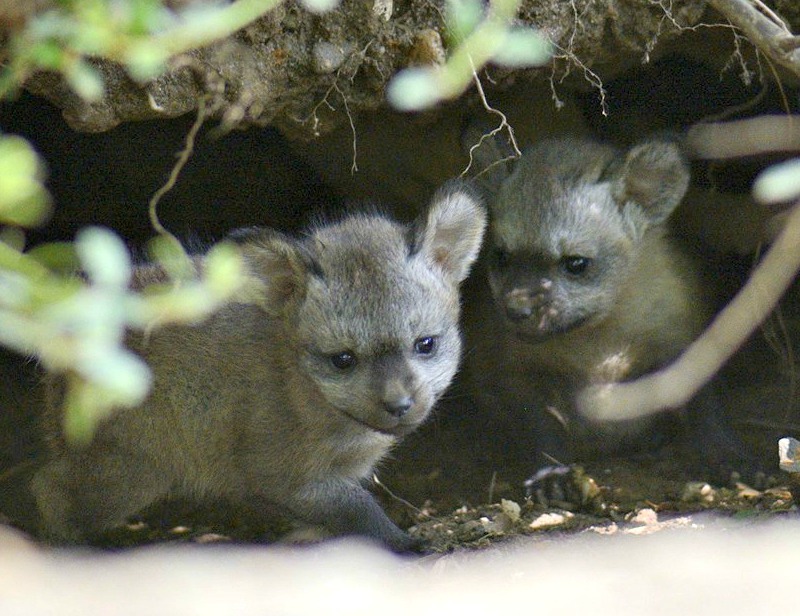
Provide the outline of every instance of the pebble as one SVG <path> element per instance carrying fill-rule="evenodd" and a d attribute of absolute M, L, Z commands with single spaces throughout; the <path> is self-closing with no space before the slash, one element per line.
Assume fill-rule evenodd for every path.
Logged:
<path fill-rule="evenodd" d="M 343 50 L 332 43 L 325 41 L 319 41 L 314 46 L 312 52 L 312 66 L 315 73 L 320 74 L 329 74 L 334 72 L 341 66 L 344 61 L 345 57 Z"/>
<path fill-rule="evenodd" d="M 535 530 L 564 524 L 569 515 L 565 514 L 564 515 L 557 513 L 546 513 L 541 515 L 529 524 L 529 528 Z"/>

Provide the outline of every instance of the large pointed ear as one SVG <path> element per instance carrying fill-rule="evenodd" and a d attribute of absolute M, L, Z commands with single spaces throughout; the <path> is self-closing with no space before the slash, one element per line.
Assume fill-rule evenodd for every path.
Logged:
<path fill-rule="evenodd" d="M 513 170 L 517 157 L 515 152 L 504 131 L 493 133 L 496 127 L 492 127 L 483 122 L 472 119 L 466 124 L 461 134 L 461 148 L 470 160 L 469 176 L 486 197 L 494 195 Z"/>
<path fill-rule="evenodd" d="M 659 224 L 665 221 L 684 197 L 688 188 L 690 176 L 688 165 L 677 144 L 669 141 L 649 141 L 632 147 L 628 152 L 617 177 L 612 184 L 612 196 L 622 206 L 632 202 L 639 206 L 650 224 Z"/>
<path fill-rule="evenodd" d="M 426 215 L 415 226 L 412 252 L 419 254 L 430 263 L 441 269 L 448 280 L 454 284 L 458 284 L 466 278 L 473 263 L 478 255 L 486 226 L 486 214 L 485 209 L 474 188 L 464 182 L 453 181 L 444 185 L 435 195 Z"/>
<path fill-rule="evenodd" d="M 246 262 L 250 278 L 243 300 L 259 305 L 270 315 L 279 316 L 289 307 L 298 303 L 304 298 L 309 276 L 319 268 L 303 246 L 296 240 L 270 229 L 253 227 L 233 231 L 229 237 L 239 248 Z"/>

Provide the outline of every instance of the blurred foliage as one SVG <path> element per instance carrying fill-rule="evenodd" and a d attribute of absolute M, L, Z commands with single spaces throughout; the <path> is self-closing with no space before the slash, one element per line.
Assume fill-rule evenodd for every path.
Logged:
<path fill-rule="evenodd" d="M 73 442 L 85 442 L 92 434 L 97 421 L 114 409 L 139 405 L 150 389 L 151 373 L 143 361 L 124 346 L 127 329 L 147 330 L 168 323 L 191 323 L 204 319 L 241 289 L 246 279 L 243 261 L 234 247 L 223 243 L 211 249 L 198 269 L 172 238 L 160 237 L 153 241 L 153 259 L 168 274 L 168 283 L 139 289 L 130 284 L 134 270 L 127 247 L 113 232 L 98 227 L 81 230 L 73 243 L 51 243 L 26 250 L 24 229 L 46 222 L 52 202 L 44 186 L 45 166 L 28 142 L 17 136 L 0 134 L 0 344 L 36 358 L 47 371 L 64 375 L 67 385 L 64 422 L 66 435 Z M 33 71 L 47 70 L 61 73 L 77 94 L 90 101 L 103 95 L 104 83 L 91 58 L 102 57 L 121 62 L 135 79 L 149 79 L 163 70 L 169 57 L 227 36 L 271 9 L 280 0 L 240 0 L 234 3 L 204 3 L 177 14 L 158 0 L 62 0 L 37 4 L 38 12 L 25 15 L 20 25 L 12 31 L 6 42 L 4 64 L 0 78 L 0 96 L 13 93 Z"/>
<path fill-rule="evenodd" d="M 130 284 L 134 269 L 126 245 L 112 231 L 92 227 L 80 231 L 73 244 L 46 244 L 26 252 L 20 228 L 41 222 L 49 210 L 49 198 L 42 185 L 42 164 L 28 144 L 17 136 L 0 136 L 0 223 L 9 224 L 0 235 L 0 343 L 25 355 L 34 355 L 48 371 L 65 375 L 68 383 L 65 424 L 69 438 L 80 443 L 90 437 L 96 421 L 115 408 L 138 405 L 147 394 L 152 379 L 145 363 L 123 346 L 127 328 L 144 330 L 163 323 L 199 321 L 232 297 L 245 281 L 243 261 L 232 246 L 220 243 L 205 256 L 201 276 L 197 269 L 175 266 L 186 261 L 185 255 L 176 256 L 174 251 L 154 250 L 157 264 L 172 275 L 170 283 L 133 291 Z M 79 265 L 80 273 L 68 271 L 72 263 Z"/>
<path fill-rule="evenodd" d="M 73 442 L 86 442 L 98 420 L 113 410 L 140 404 L 151 386 L 151 373 L 143 361 L 125 347 L 125 333 L 130 329 L 145 331 L 160 324 L 198 322 L 229 299 L 246 283 L 243 263 L 233 247 L 220 243 L 205 257 L 201 273 L 172 238 L 162 237 L 153 244 L 152 256 L 167 274 L 169 283 L 140 289 L 132 288 L 133 265 L 124 243 L 108 229 L 92 228 L 81 230 L 73 243 L 47 244 L 26 250 L 24 229 L 43 223 L 50 213 L 51 200 L 44 187 L 45 169 L 35 150 L 21 137 L 0 134 L 0 282 L 0 344 L 37 358 L 46 371 L 63 375 L 66 381 L 65 432 Z M 0 8 L 6 30 L 0 72 L 0 98 L 14 94 L 32 73 L 43 70 L 59 73 L 78 95 L 89 102 L 103 97 L 105 85 L 96 60 L 102 58 L 120 63 L 134 80 L 145 81 L 163 73 L 171 57 L 230 35 L 275 7 L 282 0 L 258 0 L 173 2 L 154 0 L 15 0 Z M 395 80 L 388 94 L 398 107 L 414 109 L 460 94 L 469 84 L 475 70 L 491 60 L 510 66 L 537 65 L 549 57 L 548 45 L 532 30 L 509 25 L 515 16 L 520 0 L 495 0 L 486 7 L 480 0 L 450 0 L 447 13 L 448 43 L 454 49 L 444 66 L 404 70 Z M 339 0 L 303 0 L 306 8 L 317 13 L 334 7 Z"/>
<path fill-rule="evenodd" d="M 137 289 L 129 285 L 134 271 L 126 245 L 111 231 L 95 227 L 82 230 L 73 243 L 41 245 L 26 250 L 24 229 L 43 223 L 51 211 L 51 200 L 44 186 L 45 166 L 30 145 L 19 137 L 0 134 L 0 344 L 37 358 L 47 371 L 64 375 L 67 383 L 65 422 L 67 436 L 77 443 L 90 438 L 97 420 L 117 408 L 138 405 L 148 393 L 152 378 L 146 365 L 123 345 L 127 329 L 143 331 L 168 323 L 192 323 L 201 320 L 235 295 L 247 281 L 242 260 L 233 247 L 222 243 L 208 252 L 201 272 L 169 239 L 154 242 L 152 256 L 168 275 L 168 283 Z M 94 59 L 105 58 L 121 63 L 135 80 L 145 81 L 162 73 L 171 57 L 228 36 L 274 8 L 282 0 L 238 0 L 234 2 L 196 2 L 179 11 L 171 9 L 160 0 L 42 0 L 35 11 L 25 12 L 25 0 L 17 0 L 24 16 L 7 30 L 0 71 L 0 98 L 14 93 L 34 71 L 46 70 L 61 74 L 78 95 L 89 101 L 102 97 L 105 85 Z M 448 57 L 442 66 L 413 67 L 400 72 L 388 86 L 389 101 L 398 109 L 417 110 L 460 95 L 476 77 L 476 71 L 490 62 L 512 67 L 535 66 L 548 60 L 552 51 L 546 40 L 532 29 L 513 24 L 521 0 L 448 0 L 446 17 Z M 796 162 L 765 175 L 757 189 L 767 201 L 800 196 L 800 168 Z M 333 8 L 337 0 L 304 0 L 307 9 L 318 12 Z"/>
<path fill-rule="evenodd" d="M 58 0 L 24 20 L 23 27 L 12 29 L 6 52 L 8 57 L 0 77 L 0 97 L 13 92 L 36 70 L 47 70 L 61 73 L 76 93 L 86 100 L 96 100 L 104 94 L 103 77 L 92 62 L 92 58 L 105 58 L 122 64 L 133 78 L 141 81 L 155 77 L 163 71 L 169 58 L 181 53 L 204 46 L 232 34 L 275 7 L 282 0 L 238 0 L 234 3 L 212 2 L 199 2 L 181 11 L 170 10 L 161 0 Z"/>
<path fill-rule="evenodd" d="M 45 174 L 43 166 L 36 153 L 27 141 L 17 136 L 0 137 L 0 218 L 3 222 L 21 226 L 32 226 L 45 219 L 50 210 L 50 198 L 43 184 Z"/>
<path fill-rule="evenodd" d="M 487 4 L 480 0 L 447 0 L 446 24 L 448 31 L 448 43 L 452 50 L 444 65 L 412 67 L 399 72 L 388 86 L 387 95 L 391 104 L 399 110 L 412 111 L 424 109 L 444 100 L 456 98 L 464 92 L 476 76 L 476 72 L 489 62 L 515 68 L 541 65 L 550 59 L 552 52 L 550 43 L 533 28 L 512 24 L 522 0 L 493 0 Z"/>
<path fill-rule="evenodd" d="M 759 175 L 753 187 L 753 194 L 758 200 L 764 203 L 777 203 L 800 199 L 800 157 L 772 166 Z"/>
<path fill-rule="evenodd" d="M 244 285 L 246 277 L 241 258 L 232 246 L 219 244 L 206 255 L 200 271 L 172 238 L 162 236 L 153 244 L 152 258 L 166 272 L 169 283 L 140 289 L 130 284 L 135 271 L 124 243 L 111 231 L 94 227 L 81 230 L 73 243 L 49 244 L 26 250 L 24 229 L 43 223 L 50 213 L 51 201 L 44 187 L 45 167 L 31 146 L 21 137 L 0 135 L 0 246 L 0 344 L 36 358 L 47 371 L 63 375 L 67 384 L 64 416 L 65 434 L 74 443 L 89 440 L 98 420 L 115 409 L 139 405 L 149 392 L 152 377 L 146 364 L 124 346 L 128 329 L 146 331 L 161 324 L 198 322 L 230 299 Z M 275 7 L 282 0 L 249 0 L 164 3 L 160 0 L 40 0 L 32 4 L 18 1 L 1 9 L 8 18 L 0 72 L 0 98 L 14 94 L 34 72 L 45 70 L 61 74 L 75 93 L 89 102 L 103 97 L 105 83 L 96 59 L 117 61 L 134 80 L 145 81 L 163 73 L 171 57 L 230 35 Z M 474 70 L 491 59 L 512 66 L 540 63 L 548 57 L 547 47 L 533 31 L 509 26 L 520 0 L 495 0 L 485 13 L 480 0 L 451 0 L 447 20 L 453 51 L 445 67 L 399 74 L 390 96 L 400 96 L 401 106 L 412 109 L 411 99 L 435 102 L 435 97 L 454 97 L 468 86 Z M 306 8 L 317 13 L 334 7 L 339 0 L 303 0 Z M 420 79 L 428 79 L 427 90 L 418 88 Z"/>
<path fill-rule="evenodd" d="M 232 298 L 247 283 L 243 261 L 234 247 L 222 242 L 208 252 L 199 269 L 171 236 L 161 235 L 151 245 L 153 261 L 165 271 L 168 282 L 139 289 L 130 284 L 135 272 L 126 246 L 113 232 L 98 227 L 81 230 L 73 243 L 49 243 L 26 250 L 24 230 L 45 222 L 51 210 L 51 199 L 44 186 L 45 166 L 28 142 L 17 136 L 0 134 L 0 344 L 37 359 L 48 372 L 63 375 L 67 384 L 64 420 L 65 434 L 72 443 L 86 442 L 92 435 L 97 421 L 115 409 L 139 405 L 149 392 L 152 377 L 146 364 L 124 346 L 126 330 L 148 331 L 161 324 L 198 322 Z M 89 102 L 103 97 L 105 85 L 95 59 L 102 58 L 122 64 L 134 80 L 145 81 L 163 73 L 170 58 L 227 37 L 277 6 L 282 0 L 199 1 L 166 3 L 161 0 L 40 0 L 34 3 L 17 0 L 0 8 L 7 30 L 0 60 L 0 99 L 14 94 L 32 73 L 43 70 L 61 74 L 75 93 Z M 335 7 L 339 0 L 302 0 L 308 11 L 321 12 Z"/>

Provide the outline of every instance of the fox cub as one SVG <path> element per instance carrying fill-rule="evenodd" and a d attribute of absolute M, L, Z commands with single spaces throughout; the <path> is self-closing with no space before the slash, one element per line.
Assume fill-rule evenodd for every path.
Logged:
<path fill-rule="evenodd" d="M 438 192 L 424 217 L 409 228 L 379 215 L 352 215 L 336 223 L 319 226 L 300 240 L 257 227 L 233 233 L 254 279 L 258 281 L 258 301 L 230 304 L 198 326 L 169 326 L 129 341 L 154 370 L 154 388 L 143 406 L 116 413 L 102 423 L 87 448 L 69 449 L 60 435 L 60 404 L 48 408 L 50 456 L 31 481 L 45 538 L 62 543 L 81 542 L 124 522 L 127 517 L 167 496 L 228 498 L 252 505 L 256 510 L 277 510 L 336 534 L 354 534 L 373 538 L 400 552 L 413 547 L 412 538 L 393 524 L 361 483 L 397 441 L 422 423 L 455 375 L 460 356 L 459 289 L 479 251 L 485 224 L 484 208 L 470 190 L 453 183 Z M 146 267 L 138 272 L 139 285 L 164 275 Z"/>
<path fill-rule="evenodd" d="M 667 236 L 667 219 L 685 195 L 689 182 L 689 168 L 678 147 L 668 140 L 652 139 L 638 144 L 623 152 L 590 139 L 567 137 L 540 141 L 513 163 L 503 163 L 502 141 L 493 141 L 478 161 L 482 167 L 495 163 L 479 181 L 489 195 L 490 227 L 481 266 L 484 280 L 467 306 L 468 361 L 466 378 L 482 408 L 501 408 L 504 421 L 530 424 L 539 464 L 573 461 L 576 452 L 610 451 L 637 445 L 645 433 L 651 433 L 653 419 L 592 424 L 575 411 L 576 395 L 588 385 L 630 380 L 658 368 L 675 358 L 700 332 L 710 316 L 704 287 L 689 256 Z M 692 424 L 719 426 L 713 401 L 706 395 L 686 414 Z M 727 460 L 730 452 L 708 452 L 715 462 Z M 736 449 L 735 442 L 720 434 L 721 448 Z"/>

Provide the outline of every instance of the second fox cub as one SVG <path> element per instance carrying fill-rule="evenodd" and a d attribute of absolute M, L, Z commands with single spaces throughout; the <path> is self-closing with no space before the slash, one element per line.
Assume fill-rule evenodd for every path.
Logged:
<path fill-rule="evenodd" d="M 640 143 L 623 152 L 586 138 L 559 138 L 538 142 L 510 169 L 501 165 L 491 169 L 483 183 L 490 194 L 490 229 L 482 267 L 490 296 L 478 301 L 468 317 L 469 360 L 467 377 L 485 409 L 500 406 L 508 421 L 523 421 L 531 425 L 542 465 L 553 459 L 566 463 L 574 459 L 575 449 L 610 450 L 635 443 L 650 425 L 642 421 L 592 425 L 574 411 L 575 396 L 587 385 L 632 379 L 672 361 L 700 332 L 710 315 L 702 284 L 690 259 L 667 237 L 665 222 L 683 198 L 689 183 L 688 166 L 675 143 L 656 139 Z M 689 410 L 690 422 L 717 424 L 714 412 L 705 408 Z M 485 165 L 503 158 L 497 141 L 493 149 L 480 160 Z M 720 440 L 726 449 L 732 442 L 725 436 Z"/>
<path fill-rule="evenodd" d="M 479 250 L 485 223 L 484 209 L 470 192 L 455 186 L 441 190 L 419 224 L 409 228 L 378 215 L 356 215 L 315 229 L 304 239 L 293 239 L 268 230 L 252 229 L 235 234 L 258 289 L 257 301 L 231 304 L 200 325 L 166 327 L 130 341 L 153 368 L 155 389 L 140 408 L 121 411 L 100 424 L 92 442 L 85 449 L 69 449 L 60 434 L 58 397 L 48 410 L 51 456 L 31 480 L 44 534 L 54 542 L 80 542 L 124 522 L 126 518 L 165 496 L 224 497 L 252 505 L 258 511 L 278 510 L 337 534 L 359 534 L 379 540 L 396 550 L 410 549 L 413 540 L 391 522 L 361 482 L 370 476 L 375 465 L 401 437 L 419 426 L 454 377 L 460 357 L 459 288 Z M 145 268 L 138 272 L 140 284 L 164 274 Z"/>

